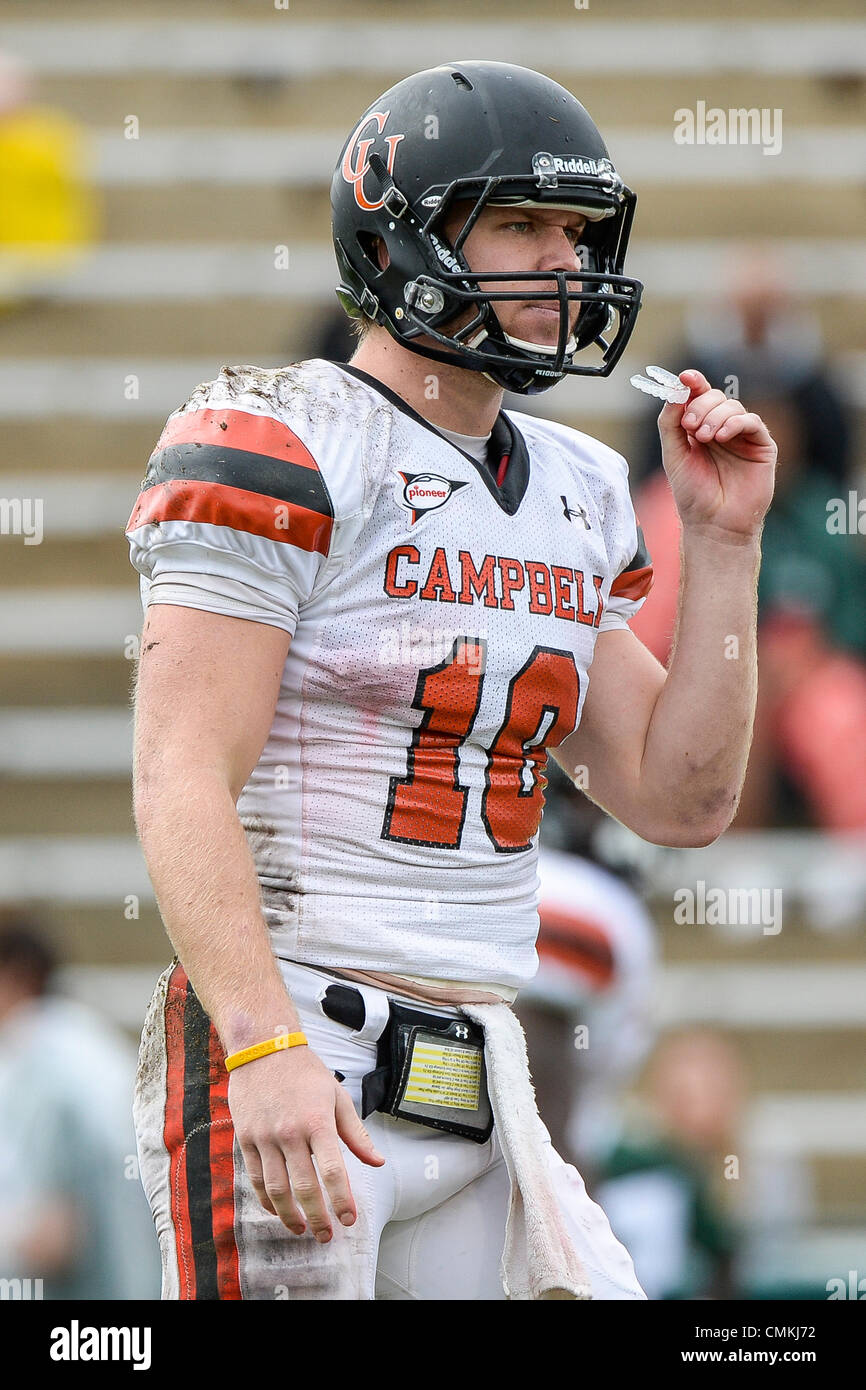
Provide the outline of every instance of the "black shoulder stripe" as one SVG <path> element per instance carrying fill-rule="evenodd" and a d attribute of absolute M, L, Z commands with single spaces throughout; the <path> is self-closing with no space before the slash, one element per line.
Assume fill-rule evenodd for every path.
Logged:
<path fill-rule="evenodd" d="M 141 491 L 172 481 L 216 483 L 267 496 L 333 518 L 333 507 L 325 482 L 317 469 L 251 452 L 203 443 L 188 442 L 171 445 L 153 453 Z"/>
<path fill-rule="evenodd" d="M 652 563 L 641 527 L 637 525 L 637 547 L 634 556 L 630 562 L 621 573 L 626 573 L 630 571 L 639 570 L 651 567 Z"/>

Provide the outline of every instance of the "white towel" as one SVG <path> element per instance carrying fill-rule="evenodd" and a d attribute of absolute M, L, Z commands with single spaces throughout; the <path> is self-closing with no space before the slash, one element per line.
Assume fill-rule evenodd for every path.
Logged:
<path fill-rule="evenodd" d="M 555 1195 L 542 1148 L 546 1135 L 537 1110 L 522 1027 L 508 1004 L 461 1004 L 461 1011 L 484 1029 L 488 1089 L 497 1133 L 512 1184 L 502 1261 L 502 1278 L 506 1297 L 513 1300 L 592 1299 L 591 1284 L 568 1232 Z"/>

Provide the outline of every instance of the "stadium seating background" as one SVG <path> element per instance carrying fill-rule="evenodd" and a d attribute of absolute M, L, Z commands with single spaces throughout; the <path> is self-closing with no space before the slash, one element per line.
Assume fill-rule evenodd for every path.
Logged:
<path fill-rule="evenodd" d="M 569 382 L 543 398 L 543 409 L 627 452 L 641 401 L 628 385 L 629 372 L 669 359 L 687 303 L 719 289 L 733 247 L 757 241 L 779 256 L 819 316 L 830 361 L 857 413 L 861 460 L 866 399 L 864 216 L 864 24 L 857 0 L 794 11 L 781 0 L 695 6 L 592 0 L 587 10 L 551 0 L 421 4 L 293 0 L 287 10 L 265 3 L 120 4 L 1 0 L 0 45 L 33 63 L 40 101 L 68 112 L 87 129 L 104 238 L 76 270 L 43 284 L 36 299 L 0 319 L 0 495 L 44 498 L 46 538 L 39 546 L 0 536 L 0 900 L 40 903 L 70 962 L 70 986 L 134 1028 L 168 950 L 134 837 L 129 791 L 130 687 L 141 609 L 121 534 L 150 451 L 167 414 L 223 363 L 279 364 L 306 355 L 334 294 L 326 190 L 341 138 L 373 97 L 407 71 L 461 56 L 490 56 L 540 67 L 574 90 L 600 124 L 623 176 L 640 194 L 629 269 L 647 283 L 645 305 L 626 359 L 608 382 Z M 863 845 L 832 846 L 816 835 L 767 834 L 660 861 L 654 899 L 666 959 L 658 1005 L 662 1026 L 705 1021 L 737 1037 L 750 1074 L 749 1135 L 767 1150 L 805 1155 L 816 1183 L 818 1216 L 795 1253 L 804 1270 L 845 1274 L 862 1256 L 866 1220 L 866 1116 L 862 1092 L 866 1016 L 866 875 Z M 698 879 L 746 887 L 761 881 L 784 889 L 786 918 L 780 934 L 673 925 L 671 894 Z M 684 149 L 672 140 L 673 111 L 702 99 L 709 106 L 782 108 L 785 145 L 776 158 L 755 149 Z M 288 247 L 288 270 L 274 267 L 279 246 Z"/>

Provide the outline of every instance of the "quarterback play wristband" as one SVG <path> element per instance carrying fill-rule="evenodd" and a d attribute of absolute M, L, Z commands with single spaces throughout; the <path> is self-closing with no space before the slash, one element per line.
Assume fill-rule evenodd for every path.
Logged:
<path fill-rule="evenodd" d="M 231 1054 L 225 1058 L 225 1067 L 229 1071 L 271 1053 L 297 1046 L 308 1044 L 308 1040 L 302 1032 L 294 1032 L 282 1034 L 250 1047 Z"/>

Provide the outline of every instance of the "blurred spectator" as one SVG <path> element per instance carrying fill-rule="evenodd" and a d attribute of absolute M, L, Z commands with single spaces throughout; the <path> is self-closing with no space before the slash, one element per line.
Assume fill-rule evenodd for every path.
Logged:
<path fill-rule="evenodd" d="M 531 1070 L 541 1112 L 558 1151 L 583 1169 L 614 1142 L 620 1121 L 622 1097 L 653 1043 L 651 1012 L 656 954 L 654 926 L 640 896 L 635 866 L 616 860 L 602 847 L 598 831 L 609 818 L 561 775 L 551 770 L 539 860 L 539 970 L 533 981 L 520 992 L 515 1008 L 526 1033 Z M 556 843 L 573 852 L 550 847 Z"/>
<path fill-rule="evenodd" d="M 690 342 L 671 359 L 698 366 L 721 389 L 732 383 L 749 408 L 762 415 L 780 447 L 776 494 L 765 524 L 759 594 L 759 700 L 749 769 L 736 825 L 737 829 L 805 818 L 821 828 L 839 830 L 866 828 L 866 560 L 857 537 L 828 529 L 828 502 L 848 494 L 849 413 L 821 366 L 815 337 L 787 304 L 773 273 L 755 268 L 741 280 L 732 310 L 721 315 L 717 325 L 702 321 L 702 347 Z M 679 524 L 670 489 L 658 462 L 635 493 L 636 508 L 654 565 L 655 588 L 631 627 L 662 662 L 667 661 L 673 636 L 679 581 Z"/>
<path fill-rule="evenodd" d="M 737 248 L 726 275 L 730 288 L 724 300 L 692 307 L 686 314 L 684 342 L 670 353 L 671 361 L 698 368 L 720 389 L 749 401 L 749 408 L 765 377 L 776 383 L 783 396 L 797 396 L 797 422 L 801 430 L 800 447 L 812 470 L 831 476 L 837 489 L 848 479 L 852 464 L 852 413 L 827 368 L 819 323 L 813 311 L 792 298 L 776 259 L 761 248 Z M 662 466 L 655 414 L 647 414 L 635 448 L 632 473 L 639 480 Z"/>
<path fill-rule="evenodd" d="M 647 1111 L 607 1154 L 592 1195 L 607 1213 L 614 1232 L 631 1253 L 639 1280 L 650 1299 L 739 1298 L 744 1294 L 735 1287 L 732 1272 L 738 1237 L 736 1226 L 719 1195 L 727 1176 L 738 1197 L 737 1139 L 743 1095 L 743 1080 L 739 1058 L 731 1045 L 720 1036 L 697 1030 L 664 1038 L 649 1065 Z"/>
<path fill-rule="evenodd" d="M 150 1216 L 138 1179 L 131 1112 L 135 1064 L 134 1051 L 123 1035 L 83 1006 L 50 992 L 56 963 L 52 948 L 28 913 L 5 912 L 0 918 L 0 1278 L 16 1280 L 41 1280 L 41 1296 L 46 1299 L 108 1299 L 159 1298 L 159 1258 Z"/>
<path fill-rule="evenodd" d="M 82 131 L 70 117 L 34 101 L 31 78 L 22 62 L 0 51 L 0 305 L 0 310 L 12 308 L 50 287 L 52 276 L 74 265 L 80 253 L 94 241 L 97 220 L 94 197 L 85 173 Z"/>

